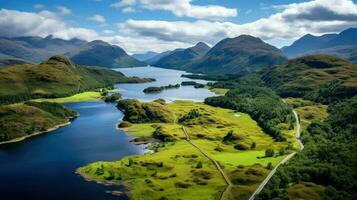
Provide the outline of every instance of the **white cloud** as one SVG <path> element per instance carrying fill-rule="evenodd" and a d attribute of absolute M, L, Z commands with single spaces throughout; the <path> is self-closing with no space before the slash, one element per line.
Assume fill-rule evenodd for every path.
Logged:
<path fill-rule="evenodd" d="M 34 4 L 33 7 L 37 9 L 43 9 L 46 7 L 42 4 Z"/>
<path fill-rule="evenodd" d="M 107 36 L 109 37 L 103 36 L 99 38 L 99 39 L 115 45 L 117 45 L 121 47 L 130 54 L 135 53 L 141 53 L 146 52 L 152 50 L 157 52 L 161 52 L 178 48 L 187 48 L 191 46 L 193 44 L 176 41 L 166 41 L 160 40 L 156 38 L 150 37 L 141 37 L 139 38 L 131 36 L 126 36 L 116 35 L 114 36 Z"/>
<path fill-rule="evenodd" d="M 58 6 L 56 7 L 59 12 L 63 15 L 67 15 L 72 13 L 72 11 L 68 8 L 64 6 Z"/>
<path fill-rule="evenodd" d="M 123 8 L 122 11 L 124 13 L 134 13 L 136 10 L 132 7 L 125 7 L 127 8 Z"/>
<path fill-rule="evenodd" d="M 115 34 L 115 31 L 111 30 L 107 29 L 109 30 L 103 30 L 102 33 L 106 35 L 111 35 Z"/>
<path fill-rule="evenodd" d="M 317 35 L 326 33 L 337 32 L 349 27 L 357 27 L 357 6 L 350 0 L 316 0 L 310 2 L 290 4 L 285 6 L 285 9 L 266 18 L 262 18 L 254 22 L 242 24 L 237 24 L 229 22 L 194 21 L 195 22 L 179 21 L 134 20 L 128 20 L 124 23 L 118 23 L 119 30 L 124 34 L 136 35 L 138 37 L 142 36 L 155 38 L 166 41 L 177 41 L 194 44 L 198 41 L 203 41 L 210 44 L 214 44 L 223 38 L 228 37 L 235 37 L 242 34 L 247 34 L 262 38 L 267 41 L 284 41 L 296 39 L 307 33 L 317 34 Z"/>
<path fill-rule="evenodd" d="M 96 15 L 89 17 L 88 19 L 98 23 L 104 24 L 106 21 L 106 19 L 101 15 L 96 14 Z"/>
<path fill-rule="evenodd" d="M 198 19 L 204 19 L 221 20 L 228 17 L 233 17 L 237 16 L 237 9 L 231 8 L 227 8 L 222 6 L 214 5 L 195 5 L 191 4 L 191 0 L 137 0 L 139 1 L 133 0 L 122 0 L 118 2 L 111 5 L 113 7 L 120 8 L 126 6 L 131 6 L 136 5 L 142 8 L 150 10 L 161 10 L 168 11 L 172 12 L 175 16 L 182 17 L 190 17 Z"/>
<path fill-rule="evenodd" d="M 54 37 L 66 39 L 78 38 L 86 40 L 92 40 L 99 36 L 94 30 L 87 29 L 75 27 L 71 27 L 61 20 L 56 14 L 49 11 L 42 11 L 38 13 L 24 12 L 14 10 L 0 9 L 0 35 L 8 37 L 27 36 L 38 36 L 45 37 L 52 34 Z"/>
<path fill-rule="evenodd" d="M 136 4 L 136 0 L 121 0 L 115 3 L 111 4 L 111 7 L 119 8 L 121 7 L 130 6 Z"/>

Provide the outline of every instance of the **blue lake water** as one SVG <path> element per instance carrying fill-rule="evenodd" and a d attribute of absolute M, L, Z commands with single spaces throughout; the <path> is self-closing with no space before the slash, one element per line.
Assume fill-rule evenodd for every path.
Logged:
<path fill-rule="evenodd" d="M 47 134 L 31 138 L 22 142 L 0 146 L 0 200 L 32 199 L 40 200 L 44 199 L 53 200 L 73 199 L 78 200 L 96 200 L 129 199 L 125 197 L 118 197 L 107 193 L 108 190 L 120 190 L 119 186 L 105 186 L 86 181 L 74 172 L 79 167 L 97 161 L 113 161 L 129 155 L 142 154 L 145 150 L 143 146 L 136 146 L 130 143 L 131 138 L 121 131 L 116 130 L 115 125 L 124 115 L 116 109 L 115 104 L 94 101 L 90 102 L 70 103 L 66 105 L 79 112 L 81 116 L 75 120 L 69 125 Z M 189 79 L 180 77 L 183 71 L 169 70 L 151 67 L 141 68 L 120 69 L 120 71 L 129 76 L 150 77 L 156 78 L 158 82 L 138 84 L 120 84 L 116 85 L 125 98 L 136 98 L 144 101 L 148 101 L 159 98 L 163 98 L 169 101 L 180 99 L 188 99 L 202 102 L 204 98 L 215 95 L 206 89 L 195 89 L 191 86 L 186 86 L 179 89 L 170 89 L 158 94 L 146 94 L 141 91 L 148 86 L 160 86 L 179 83 Z M 195 81 L 204 83 L 204 81 Z"/>

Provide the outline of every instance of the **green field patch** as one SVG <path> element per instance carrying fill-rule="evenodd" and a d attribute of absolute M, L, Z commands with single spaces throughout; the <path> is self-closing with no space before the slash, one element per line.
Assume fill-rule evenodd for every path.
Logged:
<path fill-rule="evenodd" d="M 291 185 L 288 189 L 288 195 L 290 199 L 311 199 L 318 200 L 322 199 L 322 197 L 324 193 L 325 187 L 314 183 L 308 182 L 300 182 L 302 183 Z"/>
<path fill-rule="evenodd" d="M 208 89 L 218 95 L 225 95 L 229 90 L 230 89 L 220 88 L 210 88 Z"/>
<path fill-rule="evenodd" d="M 284 159 L 285 156 L 269 157 L 265 157 L 265 151 L 241 151 L 243 152 L 229 153 L 220 153 L 212 154 L 212 157 L 229 169 L 234 168 L 235 168 L 240 165 L 247 166 L 249 166 L 255 164 L 260 164 L 263 166 L 267 166 L 268 163 L 271 162 L 273 166 L 274 166 Z"/>
<path fill-rule="evenodd" d="M 36 99 L 32 101 L 40 102 L 44 102 L 44 101 L 48 102 L 63 103 L 75 102 L 88 101 L 92 101 L 99 100 L 103 97 L 102 96 L 100 92 L 91 91 L 87 91 L 89 92 L 84 92 L 73 95 L 68 97 L 48 99 L 49 98 Z"/>

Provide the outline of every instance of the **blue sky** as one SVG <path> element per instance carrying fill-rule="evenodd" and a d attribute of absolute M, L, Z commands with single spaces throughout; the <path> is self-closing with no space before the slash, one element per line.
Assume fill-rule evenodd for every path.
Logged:
<path fill-rule="evenodd" d="M 11 37 L 26 35 L 43 37 L 49 34 L 59 38 L 68 39 L 75 37 L 87 40 L 100 39 L 121 46 L 129 52 L 162 51 L 169 50 L 174 48 L 191 46 L 200 41 L 213 45 L 226 37 L 233 37 L 243 34 L 249 34 L 260 38 L 269 43 L 279 47 L 289 44 L 296 39 L 307 33 L 318 35 L 326 33 L 339 32 L 346 28 L 357 26 L 357 9 L 356 2 L 351 0 L 212 0 L 75 0 L 1 0 L 0 5 L 0 36 Z"/>

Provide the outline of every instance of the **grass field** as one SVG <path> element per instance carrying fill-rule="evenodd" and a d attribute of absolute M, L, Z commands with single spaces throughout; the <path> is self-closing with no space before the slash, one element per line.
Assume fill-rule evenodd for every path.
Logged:
<path fill-rule="evenodd" d="M 89 101 L 93 101 L 102 99 L 103 97 L 99 91 L 87 91 L 89 92 L 84 92 L 73 95 L 68 97 L 58 98 L 49 98 L 35 99 L 31 101 L 41 102 L 45 102 L 44 101 L 48 102 L 63 103 L 76 102 Z M 111 90 L 106 90 L 108 93 L 115 92 L 119 91 L 119 89 L 115 89 Z"/>
<path fill-rule="evenodd" d="M 230 89 L 220 88 L 210 88 L 208 89 L 218 95 L 225 95 L 229 90 Z"/>
<path fill-rule="evenodd" d="M 307 100 L 306 100 L 299 98 L 288 98 L 287 97 L 286 102 L 294 107 L 300 118 L 300 121 L 302 129 L 306 129 L 309 124 L 314 120 L 318 121 L 322 121 L 327 118 L 328 115 L 327 110 L 327 105 L 320 104 Z"/>
<path fill-rule="evenodd" d="M 175 114 L 175 123 L 151 123 L 135 124 L 125 129 L 130 135 L 144 139 L 155 137 L 153 133 L 158 130 L 163 135 L 170 138 L 170 142 L 162 142 L 152 146 L 156 153 L 137 156 L 131 156 L 116 162 L 97 162 L 78 169 L 82 175 L 91 180 L 103 181 L 107 180 L 124 181 L 125 185 L 130 188 L 130 195 L 135 199 L 159 199 L 163 197 L 171 199 L 215 199 L 220 195 L 225 185 L 224 180 L 212 163 L 185 140 L 185 135 L 181 128 L 184 125 L 193 143 L 200 147 L 220 163 L 222 167 L 234 184 L 234 189 L 230 194 L 230 199 L 246 199 L 254 190 L 270 171 L 266 167 L 270 162 L 274 167 L 285 155 L 273 157 L 265 157 L 265 149 L 272 148 L 277 152 L 282 148 L 286 149 L 291 141 L 281 142 L 276 142 L 268 135 L 264 133 L 254 120 L 248 115 L 244 113 L 237 113 L 232 110 L 214 107 L 201 103 L 196 103 L 189 101 L 177 101 L 164 105 Z M 183 116 L 187 116 L 193 110 L 197 110 L 199 115 L 186 121 L 182 121 Z M 235 140 L 223 141 L 229 131 L 233 131 Z M 203 168 L 196 167 L 201 160 Z M 250 148 L 255 142 L 255 148 Z"/>
<path fill-rule="evenodd" d="M 91 101 L 98 100 L 102 98 L 102 96 L 100 92 L 88 91 L 90 92 L 85 92 L 73 95 L 73 96 L 66 97 L 62 98 L 44 99 L 36 99 L 32 101 L 41 102 L 45 101 L 50 102 L 63 103 L 74 102 L 87 101 Z"/>
<path fill-rule="evenodd" d="M 318 185 L 314 183 L 306 182 L 301 182 L 301 183 L 290 186 L 288 190 L 288 195 L 290 199 L 311 199 L 318 200 L 322 199 L 322 198 L 325 188 L 324 186 Z"/>

